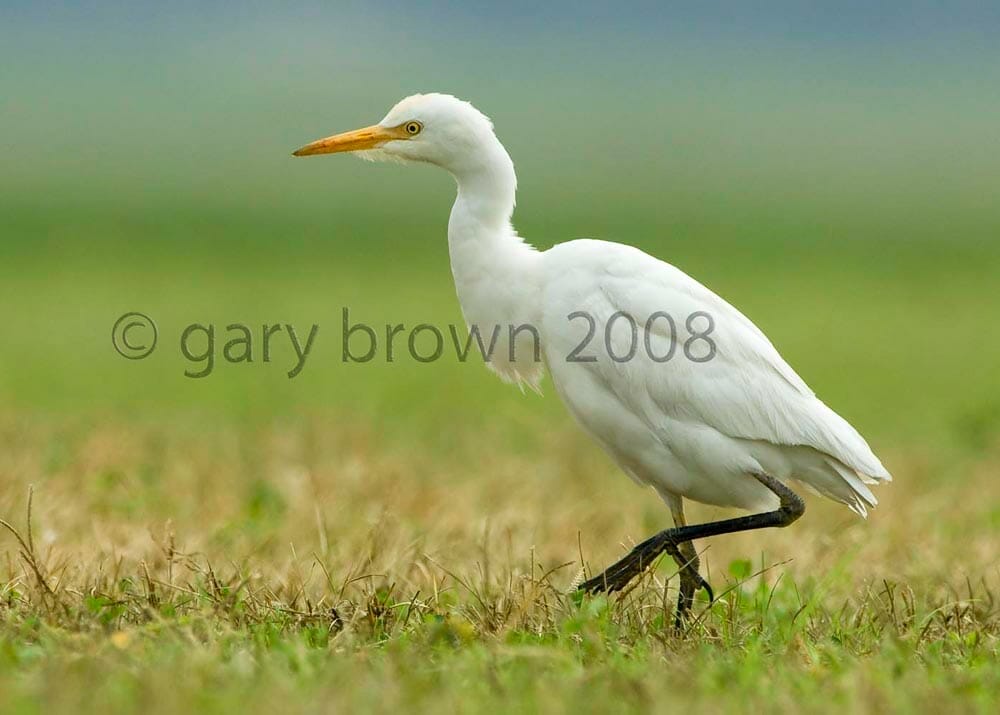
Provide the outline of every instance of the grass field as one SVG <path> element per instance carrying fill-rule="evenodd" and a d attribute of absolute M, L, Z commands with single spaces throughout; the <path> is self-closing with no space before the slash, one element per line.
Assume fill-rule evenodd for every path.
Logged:
<path fill-rule="evenodd" d="M 570 587 L 670 520 L 654 493 L 636 488 L 574 427 L 548 385 L 544 399 L 501 385 L 476 361 L 341 363 L 341 307 L 369 323 L 459 322 L 440 222 L 416 225 L 405 240 L 390 241 L 398 217 L 360 210 L 330 226 L 285 215 L 214 212 L 193 207 L 182 213 L 49 211 L 12 205 L 0 269 L 5 330 L 0 359 L 0 552 L 0 712 L 54 712 L 577 711 L 995 711 L 1000 684 L 1000 508 L 995 481 L 1000 459 L 1000 334 L 982 329 L 1000 311 L 1000 248 L 987 238 L 990 216 L 972 217 L 984 237 L 950 242 L 919 236 L 919 216 L 880 237 L 800 239 L 819 226 L 754 224 L 748 230 L 625 225 L 621 236 L 691 271 L 752 315 L 817 391 L 865 433 L 896 477 L 868 522 L 813 497 L 805 518 L 788 530 L 716 538 L 698 545 L 719 600 L 697 604 L 698 618 L 683 636 L 670 632 L 674 568 L 666 562 L 623 598 L 575 598 Z M 279 343 L 270 364 L 218 364 L 205 379 L 188 378 L 177 338 L 188 323 L 272 322 L 322 325 L 309 363 L 294 380 L 285 375 L 293 353 Z M 110 345 L 111 324 L 128 310 L 143 310 L 157 320 L 161 344 L 146 361 L 124 361 Z M 521 224 L 524 233 L 570 237 L 571 226 L 544 224 L 529 210 Z M 694 506 L 693 519 L 720 518 L 724 511 Z"/>

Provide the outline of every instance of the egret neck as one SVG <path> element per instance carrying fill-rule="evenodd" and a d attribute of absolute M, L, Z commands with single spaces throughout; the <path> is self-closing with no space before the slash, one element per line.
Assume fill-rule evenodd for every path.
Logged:
<path fill-rule="evenodd" d="M 458 299 L 467 325 L 478 334 L 487 347 L 494 344 L 486 364 L 504 380 L 526 384 L 536 390 L 543 369 L 538 359 L 541 349 L 538 333 L 542 263 L 540 253 L 518 236 L 510 222 L 515 205 L 516 177 L 512 160 L 498 139 L 491 133 L 480 138 L 474 150 L 463 156 L 462 160 L 448 167 L 457 182 L 457 196 L 451 212 L 448 229 L 450 262 Z"/>

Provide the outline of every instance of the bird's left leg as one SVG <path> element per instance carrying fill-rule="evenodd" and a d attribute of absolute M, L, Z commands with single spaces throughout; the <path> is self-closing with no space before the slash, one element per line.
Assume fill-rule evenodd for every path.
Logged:
<path fill-rule="evenodd" d="M 714 600 L 714 594 L 708 582 L 701 577 L 699 571 L 700 559 L 692 541 L 661 538 L 666 534 L 671 534 L 687 525 L 681 497 L 673 493 L 660 491 L 661 496 L 670 509 L 675 528 L 657 535 L 636 546 L 631 553 L 599 575 L 580 585 L 581 590 L 593 592 L 602 591 L 614 592 L 623 589 L 629 581 L 652 564 L 658 556 L 666 551 L 677 565 L 680 582 L 678 602 L 675 617 L 675 628 L 681 628 L 693 604 L 694 594 L 700 589 L 704 589 L 708 594 L 710 601 Z"/>
<path fill-rule="evenodd" d="M 676 560 L 682 559 L 678 545 L 691 540 L 763 528 L 785 527 L 797 520 L 804 513 L 805 505 L 802 499 L 779 480 L 764 473 L 750 473 L 749 475 L 773 492 L 779 499 L 779 507 L 772 511 L 701 524 L 678 526 L 661 532 L 638 544 L 631 552 L 600 574 L 580 585 L 578 589 L 588 592 L 613 592 L 623 590 L 630 581 L 650 566 L 660 554 L 666 552 Z M 701 580 L 699 585 L 707 588 L 707 583 Z"/>

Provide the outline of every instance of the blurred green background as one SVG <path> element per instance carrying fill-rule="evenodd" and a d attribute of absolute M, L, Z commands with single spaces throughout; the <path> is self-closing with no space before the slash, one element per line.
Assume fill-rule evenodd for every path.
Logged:
<path fill-rule="evenodd" d="M 941 9 L 930 3 L 744 4 L 562 4 L 374 3 L 306 4 L 279 10 L 253 4 L 25 3 L 5 3 L 0 30 L 0 307 L 0 405 L 18 414 L 267 420 L 316 410 L 441 437 L 446 425 L 497 425 L 525 433 L 565 418 L 555 396 L 526 398 L 495 380 L 477 361 L 418 364 L 403 353 L 396 362 L 341 363 L 341 308 L 369 324 L 461 323 L 450 277 L 445 232 L 453 188 L 449 176 L 428 167 L 371 166 L 348 157 L 293 161 L 289 151 L 314 138 L 377 121 L 397 99 L 418 91 L 446 91 L 470 100 L 491 116 L 520 173 L 516 228 L 539 248 L 583 236 L 630 242 L 690 272 L 750 315 L 810 384 L 878 446 L 984 449 L 1000 434 L 1000 131 L 1000 11 L 968 3 Z M 191 323 L 281 323 L 322 326 L 306 368 L 290 381 L 291 349 L 279 340 L 271 364 L 218 364 L 209 378 L 187 379 L 178 341 L 184 326 Z M 160 346 L 147 360 L 127 362 L 111 348 L 110 329 L 118 316 L 135 309 L 159 324 Z"/>

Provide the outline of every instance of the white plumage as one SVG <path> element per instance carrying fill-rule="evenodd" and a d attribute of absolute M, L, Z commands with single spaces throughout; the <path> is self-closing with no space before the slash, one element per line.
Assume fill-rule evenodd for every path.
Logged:
<path fill-rule="evenodd" d="M 863 514 L 877 501 L 867 485 L 890 480 L 889 474 L 858 432 L 822 402 L 779 354 L 763 333 L 734 307 L 677 268 L 626 245 L 593 240 L 576 240 L 539 252 L 520 239 L 510 224 L 517 181 L 511 159 L 493 132 L 492 122 L 469 104 L 447 95 L 431 94 L 404 98 L 378 125 L 324 139 L 298 150 L 297 156 L 353 150 L 370 158 L 429 162 L 450 171 L 459 188 L 448 226 L 451 267 L 466 323 L 486 334 L 501 325 L 490 367 L 503 379 L 537 388 L 544 365 L 533 359 L 534 336 L 527 330 L 518 332 L 511 361 L 508 326 L 530 325 L 537 329 L 541 350 L 558 393 L 576 419 L 634 480 L 655 488 L 682 522 L 681 499 L 751 510 L 776 509 L 779 496 L 753 474 L 796 481 Z M 623 360 L 637 343 L 623 312 L 638 325 L 638 345 L 632 358 Z M 580 351 L 593 321 L 595 335 Z M 595 360 L 567 360 L 573 354 Z M 672 351 L 669 361 L 656 361 Z"/>
<path fill-rule="evenodd" d="M 678 269 L 629 246 L 586 240 L 562 244 L 542 254 L 547 273 L 542 303 L 543 342 L 556 388 L 580 423 L 605 446 L 627 473 L 665 495 L 672 494 L 711 504 L 761 510 L 776 507 L 777 497 L 748 474 L 761 471 L 784 480 L 795 479 L 863 514 L 878 502 L 866 484 L 891 478 L 859 433 L 815 396 L 756 326 L 729 304 Z M 657 364 L 640 348 L 631 361 L 617 363 L 598 350 L 598 361 L 572 364 L 559 359 L 579 344 L 587 322 L 579 320 L 577 334 L 565 331 L 566 314 L 581 307 L 596 317 L 597 325 L 605 325 L 618 310 L 633 317 L 641 327 L 655 311 L 662 311 L 676 319 L 675 354 L 667 363 Z M 692 338 L 685 317 L 701 312 L 713 319 L 714 357 L 704 363 L 685 358 L 679 346 Z M 613 323 L 611 346 L 616 356 L 628 354 L 632 343 L 626 320 Z M 669 334 L 654 334 L 652 355 L 663 356 L 671 349 Z M 652 327 L 667 327 L 666 321 L 655 321 Z"/>

